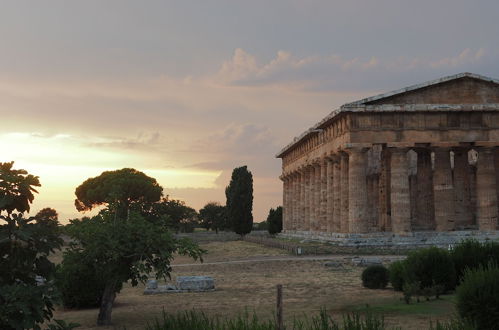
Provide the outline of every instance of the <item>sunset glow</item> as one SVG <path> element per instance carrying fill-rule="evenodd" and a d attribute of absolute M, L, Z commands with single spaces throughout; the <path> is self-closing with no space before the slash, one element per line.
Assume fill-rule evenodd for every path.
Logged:
<path fill-rule="evenodd" d="M 40 177 L 42 185 L 32 211 L 48 206 L 58 209 L 62 222 L 79 215 L 73 205 L 75 188 L 86 179 L 107 170 L 133 167 L 156 178 L 171 198 L 179 198 L 198 210 L 211 200 L 225 204 L 224 190 L 234 167 L 247 165 L 254 178 L 254 221 L 264 220 L 270 208 L 282 204 L 281 163 L 274 155 L 287 143 L 339 105 L 381 92 L 459 72 L 468 71 L 499 78 L 497 32 L 499 5 L 494 2 L 483 3 L 482 8 L 466 1 L 393 1 L 319 1 L 183 2 L 155 1 L 144 3 L 136 1 L 70 1 L 50 0 L 48 5 L 44 2 L 7 1 L 0 12 L 0 121 L 0 161 L 15 161 L 15 166 Z"/>

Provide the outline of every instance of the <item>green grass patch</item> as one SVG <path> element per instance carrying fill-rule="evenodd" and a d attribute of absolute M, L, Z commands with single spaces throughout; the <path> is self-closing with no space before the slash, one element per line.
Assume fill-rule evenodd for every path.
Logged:
<path fill-rule="evenodd" d="M 374 313 L 385 314 L 397 314 L 412 315 L 416 314 L 421 315 L 432 315 L 430 316 L 447 315 L 452 314 L 455 310 L 455 295 L 444 295 L 437 299 L 433 299 L 427 302 L 424 298 L 418 303 L 414 298 L 412 304 L 407 304 L 400 298 L 393 298 L 369 304 L 347 306 L 344 310 L 354 312 L 363 312 L 370 311 Z"/>

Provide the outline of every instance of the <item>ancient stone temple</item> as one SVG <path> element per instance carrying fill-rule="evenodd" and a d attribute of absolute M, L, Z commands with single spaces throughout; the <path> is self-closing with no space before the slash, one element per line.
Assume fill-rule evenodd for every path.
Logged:
<path fill-rule="evenodd" d="M 332 238 L 371 233 L 376 237 L 411 236 L 419 232 L 429 233 L 474 232 L 496 235 L 498 227 L 499 170 L 499 81 L 471 73 L 462 73 L 345 104 L 299 136 L 277 154 L 282 159 L 283 203 L 284 208 L 283 231 L 285 235 L 304 237 Z"/>

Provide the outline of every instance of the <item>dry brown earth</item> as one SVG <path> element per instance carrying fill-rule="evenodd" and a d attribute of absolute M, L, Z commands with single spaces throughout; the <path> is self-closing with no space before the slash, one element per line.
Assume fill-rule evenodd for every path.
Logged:
<path fill-rule="evenodd" d="M 142 329 L 146 323 L 161 315 L 162 311 L 173 312 L 196 309 L 211 315 L 233 316 L 242 313 L 247 309 L 264 318 L 271 318 L 275 307 L 275 286 L 283 283 L 285 315 L 289 322 L 294 316 L 299 318 L 316 314 L 323 307 L 338 318 L 343 312 L 361 307 L 366 304 L 373 306 L 395 306 L 395 311 L 388 310 L 386 318 L 389 324 L 399 325 L 406 329 L 423 329 L 428 327 L 427 310 L 420 314 L 412 312 L 402 313 L 397 312 L 398 305 L 403 306 L 399 294 L 391 290 L 369 290 L 362 287 L 360 277 L 363 268 L 346 265 L 344 269 L 332 270 L 324 267 L 324 260 L 299 260 L 257 261 L 242 263 L 226 263 L 207 265 L 175 266 L 172 275 L 172 280 L 181 275 L 205 275 L 214 277 L 216 281 L 216 291 L 203 293 L 183 293 L 148 296 L 142 295 L 144 286 L 132 287 L 127 284 L 118 296 L 113 313 L 113 318 L 116 328 Z M 267 248 L 251 243 L 240 241 L 207 243 L 202 246 L 209 251 L 205 258 L 205 262 L 216 262 L 247 259 L 262 259 L 281 256 L 285 257 L 286 253 L 280 250 Z M 81 323 L 83 329 L 93 329 L 97 313 L 97 309 L 77 310 L 65 310 L 59 309 L 54 316 L 70 321 Z M 433 319 L 446 318 L 452 311 L 450 303 L 444 301 L 444 307 L 440 301 Z M 175 260 L 175 264 L 193 263 L 189 258 L 180 257 Z"/>

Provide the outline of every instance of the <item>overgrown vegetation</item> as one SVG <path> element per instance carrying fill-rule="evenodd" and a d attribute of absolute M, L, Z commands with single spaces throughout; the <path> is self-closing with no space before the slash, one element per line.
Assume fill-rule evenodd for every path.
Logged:
<path fill-rule="evenodd" d="M 251 316 L 247 313 L 232 319 L 228 318 L 211 317 L 202 312 L 192 311 L 187 311 L 175 314 L 168 314 L 164 312 L 161 320 L 157 319 L 146 327 L 146 330 L 273 330 L 277 329 L 277 324 L 275 320 L 261 320 L 254 314 Z M 321 310 L 319 315 L 300 320 L 295 318 L 291 324 L 287 325 L 285 329 L 292 330 L 377 330 L 388 329 L 385 324 L 383 317 L 369 312 L 365 313 L 353 313 L 345 314 L 340 322 L 334 319 L 324 310 Z"/>
<path fill-rule="evenodd" d="M 496 263 L 490 262 L 487 266 L 481 265 L 474 269 L 469 268 L 464 271 L 464 275 L 461 283 L 456 290 L 457 294 L 457 302 L 456 307 L 461 318 L 466 321 L 476 324 L 477 329 L 491 329 L 489 330 L 499 329 L 499 268 Z"/>
<path fill-rule="evenodd" d="M 486 265 L 491 262 L 499 263 L 499 242 L 489 242 L 481 243 L 476 240 L 470 239 L 457 244 L 451 251 L 451 255 L 455 266 L 457 279 L 459 283 L 467 267 L 472 269 L 477 268 L 481 265 Z"/>
<path fill-rule="evenodd" d="M 361 277 L 363 286 L 370 289 L 385 289 L 389 281 L 389 272 L 384 266 L 380 265 L 373 265 L 366 268 L 362 273 Z"/>

